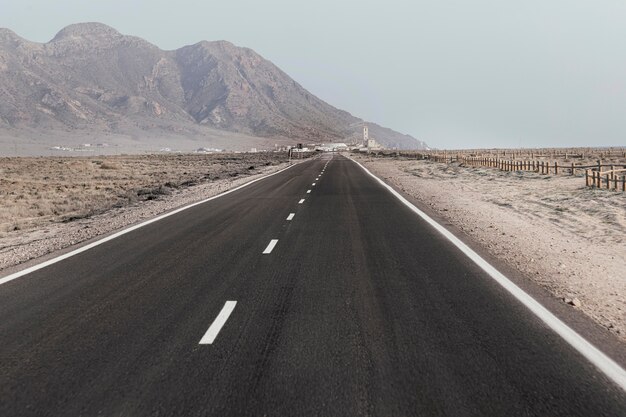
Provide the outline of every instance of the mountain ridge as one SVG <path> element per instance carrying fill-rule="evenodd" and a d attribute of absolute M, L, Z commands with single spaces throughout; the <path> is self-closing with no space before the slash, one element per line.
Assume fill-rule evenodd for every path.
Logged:
<path fill-rule="evenodd" d="M 109 133 L 123 133 L 131 129 L 158 129 L 179 134 L 201 134 L 205 131 L 223 131 L 265 138 L 288 138 L 294 141 L 357 141 L 361 136 L 361 126 L 367 122 L 372 136 L 388 147 L 423 149 L 425 144 L 414 138 L 363 120 L 335 107 L 316 97 L 274 64 L 251 49 L 237 46 L 227 41 L 202 41 L 167 52 L 139 37 L 125 35 L 103 23 L 74 23 L 60 30 L 48 43 L 35 43 L 22 38 L 9 29 L 0 29 L 0 92 L 4 98 L 0 103 L 0 126 L 13 128 L 84 130 Z"/>

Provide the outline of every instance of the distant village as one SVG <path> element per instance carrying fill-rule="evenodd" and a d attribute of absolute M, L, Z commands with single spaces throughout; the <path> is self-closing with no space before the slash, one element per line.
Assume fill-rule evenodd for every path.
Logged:
<path fill-rule="evenodd" d="M 313 143 L 282 146 L 275 145 L 273 149 L 263 149 L 251 148 L 246 152 L 251 153 L 272 151 L 277 152 L 305 153 L 318 151 L 325 152 L 350 151 L 356 151 L 365 153 L 386 149 L 382 145 L 369 135 L 369 131 L 367 125 L 363 125 L 363 136 L 361 141 L 357 141 L 349 144 L 342 142 L 318 143 Z M 53 146 L 48 149 L 52 151 L 77 152 L 93 152 L 101 148 L 107 148 L 112 145 L 105 143 L 92 144 L 87 143 L 76 146 Z M 223 149 L 208 147 L 201 147 L 194 150 L 193 153 L 201 153 L 208 154 L 225 152 L 240 153 L 245 153 L 242 151 L 230 151 Z M 167 153 L 189 153 L 184 151 L 169 147 L 163 147 L 157 151 Z"/>
<path fill-rule="evenodd" d="M 303 152 L 322 151 L 326 152 L 345 151 L 351 151 L 368 152 L 386 149 L 374 139 L 369 136 L 369 131 L 366 124 L 363 128 L 363 136 L 362 141 L 354 143 L 348 144 L 341 142 L 335 142 L 319 144 L 307 144 L 301 147 L 297 146 L 293 147 L 289 146 L 285 147 L 281 147 L 275 146 L 275 150 L 282 151 Z"/>

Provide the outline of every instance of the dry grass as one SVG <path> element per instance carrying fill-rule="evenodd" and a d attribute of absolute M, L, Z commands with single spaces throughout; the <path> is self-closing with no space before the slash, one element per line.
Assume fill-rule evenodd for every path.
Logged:
<path fill-rule="evenodd" d="M 147 155 L 92 157 L 48 157 L 0 158 L 0 233 L 16 230 L 34 228 L 50 222 L 71 221 L 138 201 L 155 199 L 164 194 L 169 194 L 172 189 L 191 186 L 199 183 L 254 173 L 256 167 L 278 164 L 287 160 L 287 155 L 276 153 L 260 153 L 256 154 L 162 155 Z"/>

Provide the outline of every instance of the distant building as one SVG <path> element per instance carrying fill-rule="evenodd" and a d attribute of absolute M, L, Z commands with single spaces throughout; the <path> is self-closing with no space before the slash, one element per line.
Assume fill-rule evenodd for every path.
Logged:
<path fill-rule="evenodd" d="M 374 139 L 369 137 L 369 133 L 367 125 L 364 125 L 363 130 L 363 147 L 367 150 L 365 151 L 369 152 L 373 150 L 381 150 L 385 148 Z"/>
<path fill-rule="evenodd" d="M 201 147 L 196 150 L 197 153 L 213 153 L 222 152 L 222 150 L 221 149 L 213 148 Z"/>
<path fill-rule="evenodd" d="M 383 146 L 381 145 L 373 139 L 368 139 L 367 146 L 367 147 L 369 151 L 374 150 L 379 150 L 383 149 Z"/>
<path fill-rule="evenodd" d="M 346 150 L 349 148 L 347 144 L 343 143 L 329 143 L 327 144 L 323 144 L 316 147 L 315 146 L 315 150 L 318 150 L 328 152 Z"/>
<path fill-rule="evenodd" d="M 367 125 L 364 125 L 363 128 L 363 146 L 366 147 L 368 146 L 369 134 Z"/>

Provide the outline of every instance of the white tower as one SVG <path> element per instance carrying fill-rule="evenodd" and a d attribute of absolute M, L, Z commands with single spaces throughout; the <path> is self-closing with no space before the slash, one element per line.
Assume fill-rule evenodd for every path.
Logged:
<path fill-rule="evenodd" d="M 363 146 L 367 147 L 368 145 L 369 136 L 368 132 L 368 128 L 365 124 L 363 127 Z"/>

